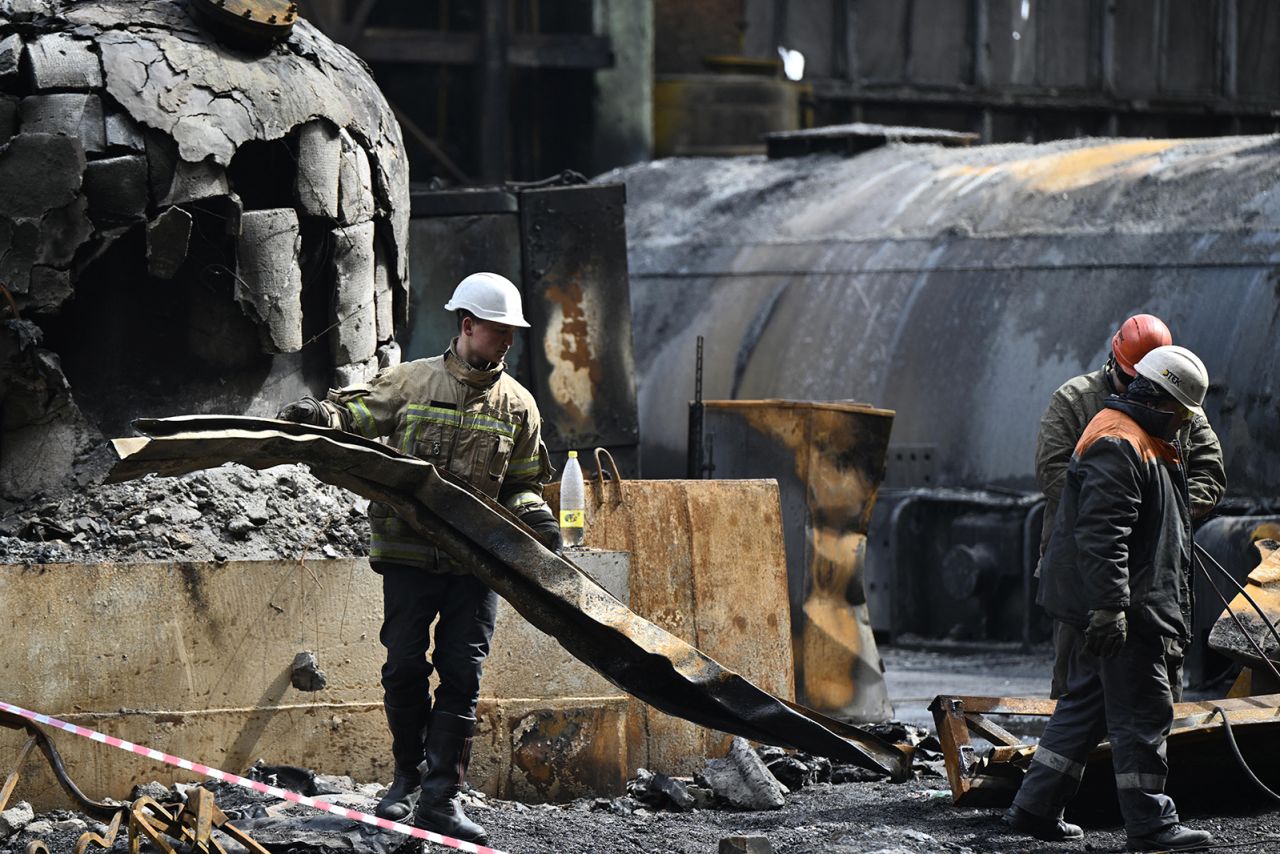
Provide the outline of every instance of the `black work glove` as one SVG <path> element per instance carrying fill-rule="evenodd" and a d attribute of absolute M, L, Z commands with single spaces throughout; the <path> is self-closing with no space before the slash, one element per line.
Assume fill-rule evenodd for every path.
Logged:
<path fill-rule="evenodd" d="M 555 553 L 560 554 L 562 550 L 562 542 L 559 525 L 550 509 L 544 506 L 524 514 L 520 519 L 532 529 L 544 546 Z"/>
<path fill-rule="evenodd" d="M 1113 657 L 1119 654 L 1127 639 L 1127 618 L 1123 611 L 1098 609 L 1090 612 L 1090 620 L 1085 632 L 1085 649 L 1089 654 L 1099 657 Z"/>
<path fill-rule="evenodd" d="M 285 421 L 318 426 L 327 426 L 328 420 L 319 401 L 311 397 L 304 397 L 281 408 L 277 414 L 275 419 Z"/>

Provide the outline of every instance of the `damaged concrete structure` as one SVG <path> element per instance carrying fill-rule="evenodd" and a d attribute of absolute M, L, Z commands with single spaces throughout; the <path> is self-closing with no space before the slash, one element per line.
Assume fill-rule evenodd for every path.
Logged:
<path fill-rule="evenodd" d="M 378 671 L 385 651 L 378 644 L 382 597 L 363 558 L 308 561 L 231 561 L 221 564 L 128 564 L 54 565 L 28 573 L 4 566 L 0 586 L 11 624 L 42 656 L 0 656 L 6 700 L 139 743 L 240 773 L 260 759 L 320 769 L 364 781 L 389 780 L 392 773 Z M 627 697 L 503 605 L 493 641 L 498 650 L 486 672 L 472 772 L 473 783 L 491 795 L 537 802 L 621 791 L 627 775 Z M 190 774 L 81 739 L 57 734 L 55 740 L 75 781 L 92 797 L 126 798 L 134 784 L 191 780 Z M 581 562 L 611 591 L 627 601 L 626 555 L 595 552 Z M 44 808 L 66 804 L 46 767 L 30 767 L 19 796 Z M 50 604 L 80 596 L 92 601 L 89 607 L 49 614 Z M 0 765 L 10 760 L 21 739 L 0 738 Z M 316 667 L 296 671 L 295 660 L 310 655 Z M 83 638 L 97 636 L 92 655 L 86 658 Z M 324 675 L 323 685 L 312 675 L 317 667 Z M 102 625 L 117 627 L 104 637 Z"/>
<path fill-rule="evenodd" d="M 298 19 L 275 44 L 240 43 L 213 29 L 187 5 L 161 0 L 4 0 L 0 5 L 0 234 L 0 283 L 8 297 L 0 311 L 0 498 L 12 500 L 59 491 L 102 470 L 94 450 L 141 412 L 208 411 L 265 414 L 308 389 L 362 380 L 399 357 L 394 334 L 405 317 L 407 288 L 408 176 L 398 124 L 361 61 Z"/>

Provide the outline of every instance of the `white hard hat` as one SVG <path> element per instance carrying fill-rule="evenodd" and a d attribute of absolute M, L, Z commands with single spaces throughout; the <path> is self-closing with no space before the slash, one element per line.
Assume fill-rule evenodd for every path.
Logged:
<path fill-rule="evenodd" d="M 1192 352 L 1183 346 L 1167 345 L 1150 350 L 1135 366 L 1137 374 L 1148 379 L 1167 392 L 1189 410 L 1198 415 L 1203 415 L 1202 406 L 1209 382 L 1207 371 L 1202 361 Z"/>
<path fill-rule="evenodd" d="M 457 285 L 451 299 L 443 307 L 450 311 L 466 310 L 478 318 L 511 326 L 529 328 L 523 316 L 521 296 L 514 284 L 504 276 L 489 272 L 479 272 L 467 276 Z"/>

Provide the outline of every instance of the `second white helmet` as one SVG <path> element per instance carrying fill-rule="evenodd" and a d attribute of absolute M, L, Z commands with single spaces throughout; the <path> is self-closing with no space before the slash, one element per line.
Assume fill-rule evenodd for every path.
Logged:
<path fill-rule="evenodd" d="M 1148 379 L 1167 392 L 1189 410 L 1198 415 L 1203 415 L 1202 405 L 1206 394 L 1209 382 L 1207 371 L 1202 361 L 1189 349 L 1175 345 L 1166 345 L 1151 350 L 1134 366 L 1137 374 Z"/>
<path fill-rule="evenodd" d="M 478 318 L 517 327 L 529 328 L 523 316 L 521 295 L 515 285 L 504 276 L 489 272 L 478 272 L 467 276 L 458 283 L 450 300 L 443 307 L 450 311 L 466 310 Z"/>

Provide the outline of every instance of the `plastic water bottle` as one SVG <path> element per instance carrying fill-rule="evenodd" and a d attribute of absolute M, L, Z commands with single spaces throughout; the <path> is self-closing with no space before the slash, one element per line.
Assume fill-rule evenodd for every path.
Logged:
<path fill-rule="evenodd" d="M 563 544 L 567 547 L 582 547 L 584 538 L 585 503 L 583 473 L 575 451 L 568 451 L 568 458 L 561 481 L 559 522 Z"/>

